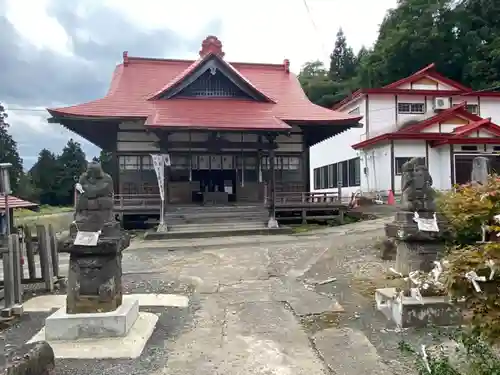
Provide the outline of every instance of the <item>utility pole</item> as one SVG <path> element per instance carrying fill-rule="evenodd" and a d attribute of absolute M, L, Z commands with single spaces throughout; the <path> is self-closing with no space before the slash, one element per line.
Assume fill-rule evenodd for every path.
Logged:
<path fill-rule="evenodd" d="M 10 219 L 9 196 L 11 194 L 10 185 L 9 172 L 9 168 L 13 165 L 10 163 L 0 163 L 0 193 L 4 195 L 5 203 L 5 209 L 6 231 L 6 235 L 9 236 L 11 230 L 10 223 L 11 217 Z"/>

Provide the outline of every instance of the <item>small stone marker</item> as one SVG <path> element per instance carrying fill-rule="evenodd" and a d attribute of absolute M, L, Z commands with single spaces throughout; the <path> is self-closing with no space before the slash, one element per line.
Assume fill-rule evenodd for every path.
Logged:
<path fill-rule="evenodd" d="M 472 166 L 471 181 L 473 183 L 477 183 L 483 185 L 487 183 L 489 174 L 490 164 L 489 159 L 485 157 L 480 156 L 474 158 L 472 162 Z"/>

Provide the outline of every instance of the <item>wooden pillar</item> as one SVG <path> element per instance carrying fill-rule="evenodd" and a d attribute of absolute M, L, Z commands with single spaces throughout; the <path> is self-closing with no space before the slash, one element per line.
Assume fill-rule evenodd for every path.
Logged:
<path fill-rule="evenodd" d="M 270 217 L 274 219 L 276 211 L 275 208 L 275 199 L 276 193 L 275 195 L 276 186 L 275 163 L 275 151 L 274 147 L 270 147 L 269 154 L 270 177 Z M 269 143 L 273 144 L 275 140 L 275 136 L 271 134 L 268 138 Z"/>

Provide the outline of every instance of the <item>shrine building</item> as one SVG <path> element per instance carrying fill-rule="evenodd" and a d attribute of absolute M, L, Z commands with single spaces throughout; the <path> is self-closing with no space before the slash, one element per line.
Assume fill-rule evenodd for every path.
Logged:
<path fill-rule="evenodd" d="M 309 101 L 303 91 L 296 75 L 291 72 L 289 59 L 279 64 L 230 62 L 225 59 L 222 44 L 215 36 L 209 36 L 203 41 L 197 61 L 129 56 L 127 52 L 123 52 L 123 62 L 115 68 L 109 90 L 105 96 L 90 102 L 61 108 L 50 108 L 51 122 L 59 123 L 104 150 L 112 152 L 114 163 L 115 198 L 127 207 L 146 206 L 145 200 L 139 205 L 139 197 L 159 197 L 158 185 L 150 154 L 168 154 L 170 161 L 165 173 L 165 200 L 167 205 L 200 205 L 210 203 L 219 205 L 260 204 L 273 199 L 275 192 L 309 192 L 309 147 L 358 125 L 361 115 L 343 113 L 318 106 Z"/>

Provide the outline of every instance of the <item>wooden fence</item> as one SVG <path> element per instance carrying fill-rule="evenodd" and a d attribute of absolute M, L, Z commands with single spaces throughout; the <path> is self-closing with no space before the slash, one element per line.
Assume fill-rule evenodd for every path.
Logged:
<path fill-rule="evenodd" d="M 14 315 L 18 315 L 22 314 L 22 298 L 25 285 L 41 284 L 41 289 L 50 292 L 54 290 L 55 284 L 61 280 L 59 272 L 59 261 L 55 231 L 51 225 L 47 226 L 38 225 L 36 228 L 36 237 L 32 236 L 31 229 L 27 226 L 23 227 L 18 234 L 11 234 L 6 241 L 6 246 L 0 248 L 3 266 L 3 276 L 0 282 L 0 297 L 3 297 L 4 306 L 1 312 L 1 318 L 8 318 Z"/>

